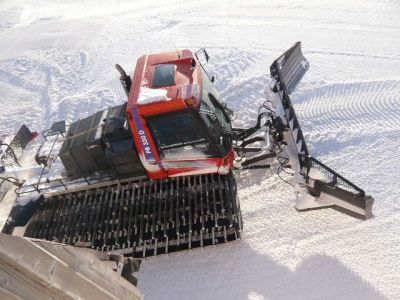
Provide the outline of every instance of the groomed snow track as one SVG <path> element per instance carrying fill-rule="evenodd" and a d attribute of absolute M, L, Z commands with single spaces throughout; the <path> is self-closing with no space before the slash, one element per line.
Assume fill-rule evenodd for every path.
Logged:
<path fill-rule="evenodd" d="M 188 176 L 162 180 L 134 180 L 122 183 L 72 192 L 70 191 L 51 196 L 43 199 L 27 226 L 24 236 L 29 237 L 50 240 L 70 244 L 78 244 L 103 251 L 109 251 L 118 250 L 135 257 L 143 257 L 227 242 L 239 238 L 242 226 L 240 208 L 237 199 L 236 182 L 231 172 L 227 175 L 219 175 L 215 174 Z"/>

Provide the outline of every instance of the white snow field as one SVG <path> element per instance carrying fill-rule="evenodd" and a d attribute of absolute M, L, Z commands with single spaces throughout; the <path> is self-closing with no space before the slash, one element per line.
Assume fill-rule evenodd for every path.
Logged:
<path fill-rule="evenodd" d="M 119 63 L 132 72 L 138 57 L 145 53 L 187 48 L 195 50 L 205 46 L 211 57 L 211 67 L 223 100 L 238 113 L 238 125 L 254 124 L 258 106 L 263 102 L 263 93 L 272 61 L 298 40 L 302 41 L 303 52 L 312 65 L 292 98 L 312 154 L 362 187 L 375 198 L 374 219 L 360 221 L 330 209 L 299 213 L 294 208 L 294 193 L 291 187 L 280 180 L 274 171 L 244 172 L 237 177 L 244 224 L 243 238 L 233 243 L 145 259 L 138 274 L 140 289 L 148 299 L 400 299 L 400 32 L 400 4 L 399 0 L 265 1 L 120 1 L 36 1 L 2 0 L 0 6 L 0 135 L 15 133 L 23 122 L 36 131 L 44 130 L 54 121 L 62 119 L 75 120 L 97 110 L 126 101 L 114 64 Z"/>

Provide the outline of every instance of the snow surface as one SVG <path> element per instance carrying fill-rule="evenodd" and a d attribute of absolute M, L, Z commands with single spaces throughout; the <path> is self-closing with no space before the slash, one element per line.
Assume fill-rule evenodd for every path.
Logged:
<path fill-rule="evenodd" d="M 292 98 L 312 153 L 362 187 L 375 197 L 374 218 L 365 222 L 353 219 L 330 209 L 300 213 L 295 210 L 293 190 L 276 176 L 274 171 L 246 172 L 238 176 L 239 194 L 243 213 L 244 239 L 228 244 L 152 258 L 145 260 L 138 275 L 140 288 L 148 299 L 400 299 L 400 144 L 400 2 L 396 0 L 266 1 L 184 1 L 180 0 L 156 1 L 42 1 L 2 0 L 0 6 L 0 133 L 13 134 L 23 121 L 35 130 L 45 129 L 54 121 L 62 119 L 74 120 L 104 108 L 124 102 L 125 96 L 113 66 L 117 62 L 132 72 L 137 58 L 142 54 L 184 48 L 196 49 L 206 47 L 211 57 L 210 63 L 223 99 L 238 113 L 238 125 L 253 124 L 268 76 L 270 62 L 299 39 L 311 67 Z"/>

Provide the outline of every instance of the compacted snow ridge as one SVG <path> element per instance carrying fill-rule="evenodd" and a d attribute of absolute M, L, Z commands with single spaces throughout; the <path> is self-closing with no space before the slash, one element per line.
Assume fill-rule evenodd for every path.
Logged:
<path fill-rule="evenodd" d="M 262 102 L 271 62 L 296 41 L 302 41 L 303 51 L 310 63 L 310 69 L 292 97 L 311 153 L 364 189 L 375 198 L 374 210 L 375 218 L 364 222 L 329 209 L 299 213 L 294 208 L 294 194 L 292 188 L 277 177 L 276 170 L 244 172 L 237 176 L 244 226 L 243 238 L 233 243 L 145 259 L 138 274 L 139 287 L 148 299 L 400 299 L 400 80 L 400 2 L 395 0 L 267 1 L 184 1 L 180 0 L 144 1 L 48 1 L 2 0 L 0 6 L 0 136 L 15 133 L 23 122 L 36 132 L 46 129 L 55 121 L 65 119 L 72 121 L 110 106 L 127 101 L 114 66 L 117 62 L 132 74 L 137 58 L 146 53 L 188 48 L 194 50 L 205 47 L 211 58 L 209 68 L 216 77 L 216 85 L 223 99 L 237 114 L 236 126 L 254 125 L 258 107 Z"/>

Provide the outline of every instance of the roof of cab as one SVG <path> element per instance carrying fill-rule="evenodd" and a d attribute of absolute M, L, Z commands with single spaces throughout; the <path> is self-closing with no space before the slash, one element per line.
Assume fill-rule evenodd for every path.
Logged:
<path fill-rule="evenodd" d="M 198 96 L 200 92 L 201 82 L 201 72 L 199 64 L 195 60 L 193 53 L 189 50 L 181 50 L 179 51 L 167 52 L 144 55 L 138 59 L 133 78 L 133 80 L 128 102 L 127 111 L 135 107 L 142 108 L 141 110 L 143 115 L 150 114 L 155 109 L 143 109 L 147 106 L 157 107 L 164 106 L 166 110 L 173 110 L 185 107 L 184 100 Z M 163 102 L 168 102 L 168 105 L 159 105 Z"/>

